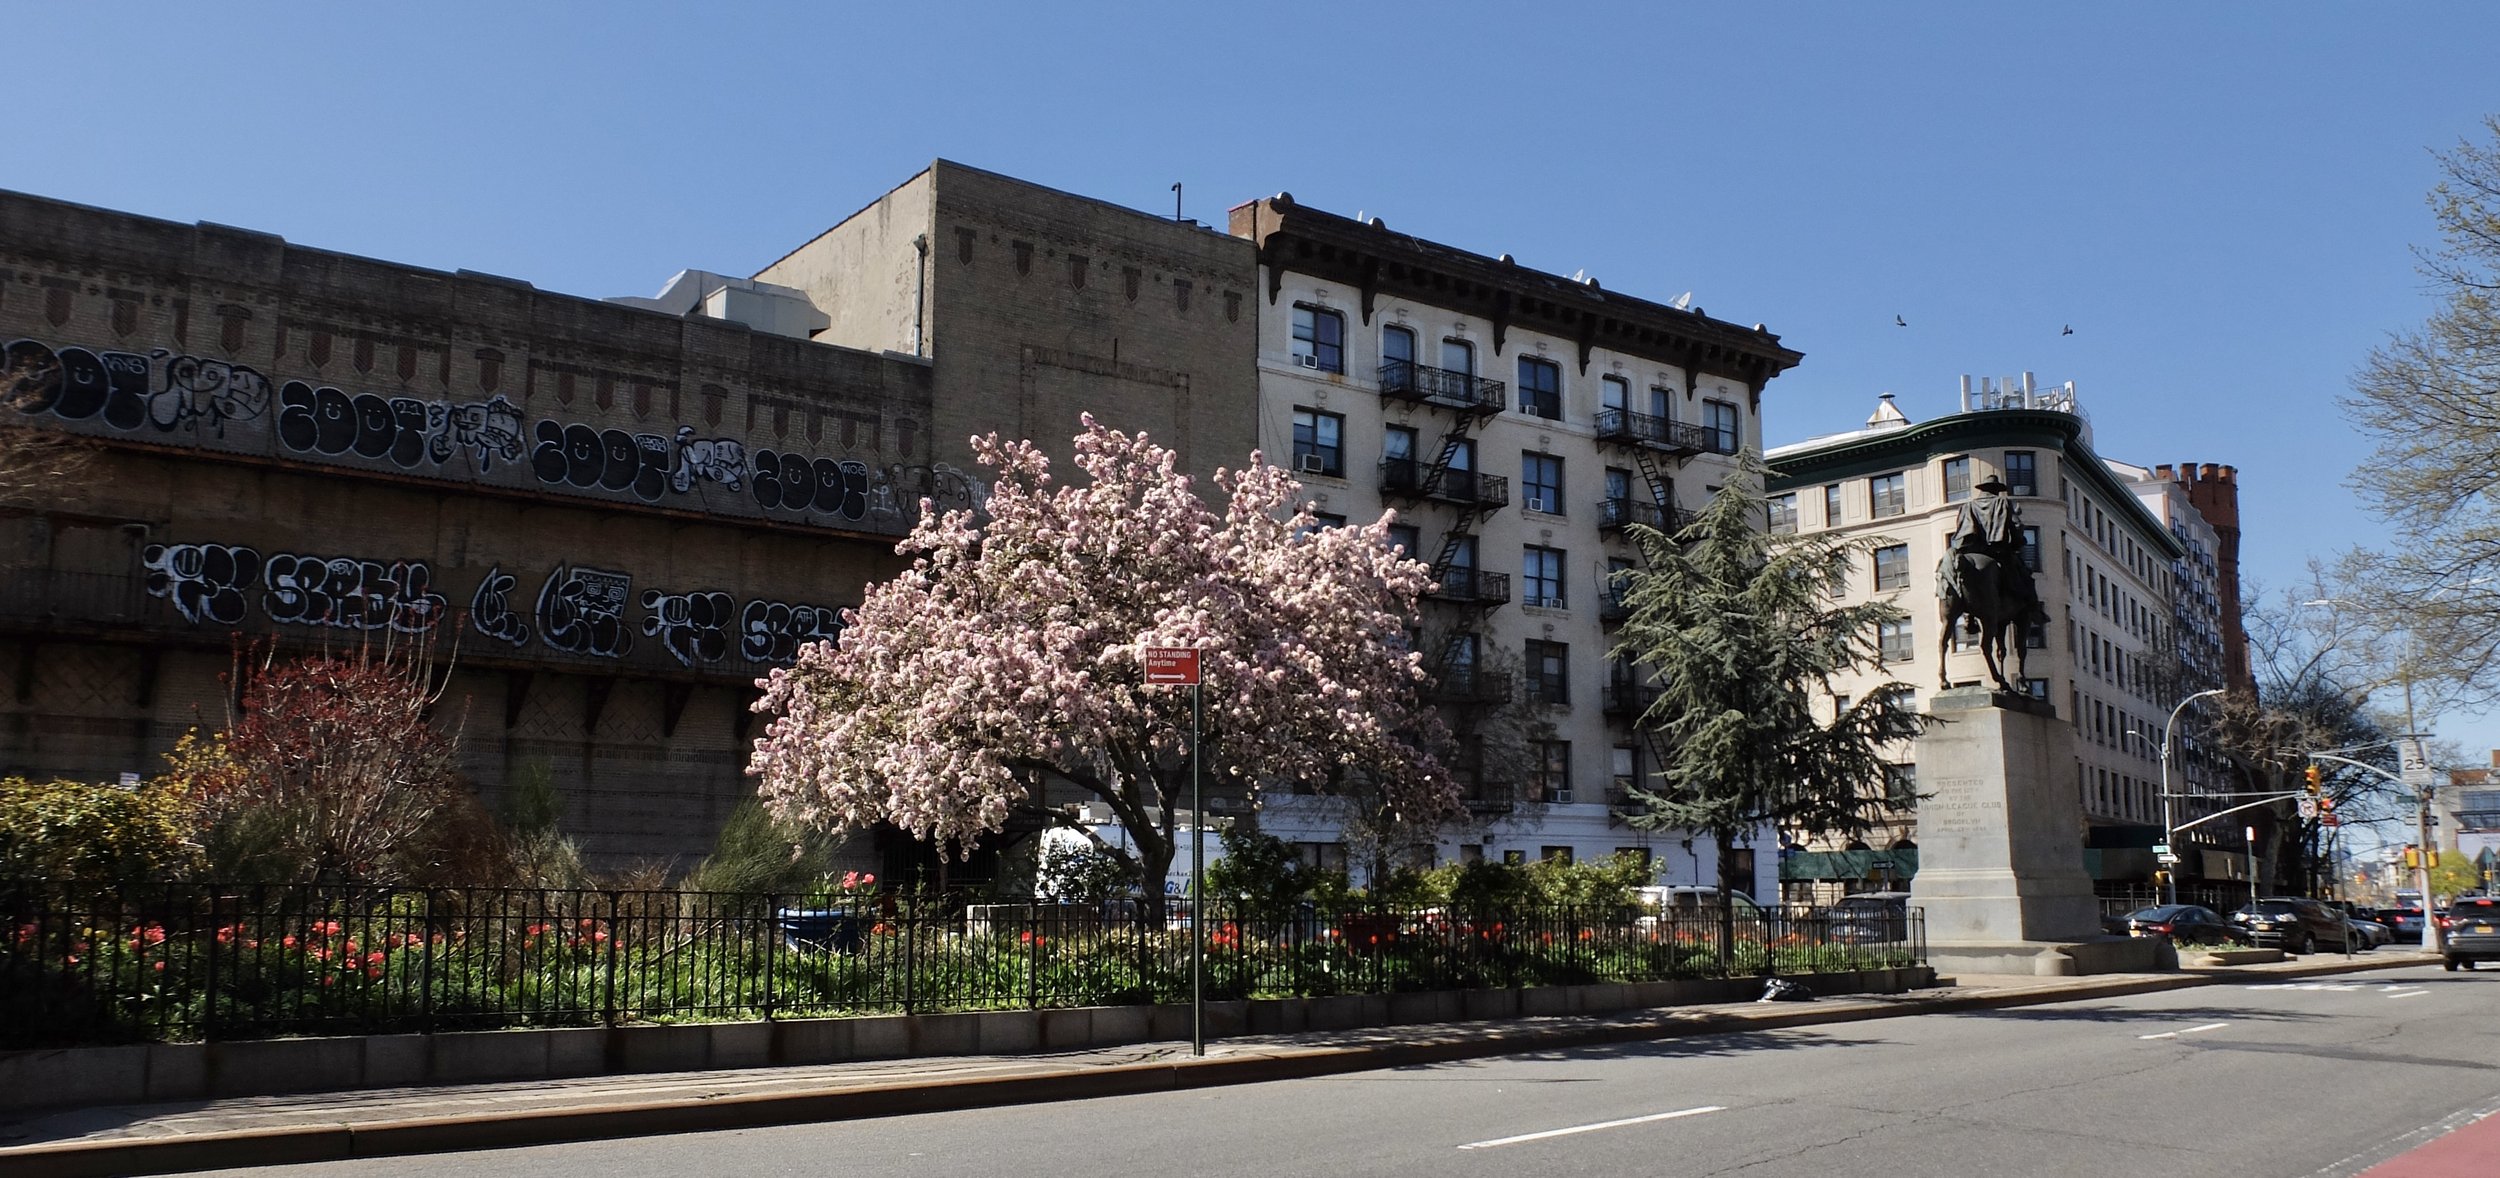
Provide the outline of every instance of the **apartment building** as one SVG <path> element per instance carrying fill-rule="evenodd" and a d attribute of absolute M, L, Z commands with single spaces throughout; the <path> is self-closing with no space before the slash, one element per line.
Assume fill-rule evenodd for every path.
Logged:
<path fill-rule="evenodd" d="M 1889 599 L 1906 615 L 1878 634 L 1883 665 L 1835 684 L 1844 698 L 1896 681 L 1915 694 L 1986 681 L 1985 664 L 1973 636 L 1943 633 L 1935 583 L 1960 507 L 1989 475 L 2001 479 L 2018 502 L 2025 526 L 2025 557 L 2053 617 L 2024 635 L 2020 689 L 2052 704 L 2075 731 L 2074 796 L 2085 822 L 2087 869 L 2112 892 L 2151 879 L 2163 824 L 2161 742 L 2169 711 L 2186 692 L 2222 682 L 2221 574 L 2216 533 L 2169 471 L 2108 462 L 2092 450 L 2092 430 L 2071 383 L 2044 389 L 2025 373 L 2003 381 L 1965 378 L 1956 412 L 1915 422 L 1886 394 L 1861 429 L 1776 448 L 1769 453 L 1772 528 L 1789 532 L 1833 532 L 1862 543 L 1867 551 L 1847 590 L 1849 600 Z M 1795 848 L 1783 870 L 1784 885 L 1794 899 L 1903 882 L 1916 871 L 1915 810 L 1904 802 L 1882 835 L 1851 845 Z M 1904 746 L 1888 791 L 1906 800 L 1917 792 L 1914 752 Z M 2173 765 L 2201 781 L 2212 767 L 2193 744 Z M 2213 872 L 2233 871 L 2214 856 Z"/>
<path fill-rule="evenodd" d="M 1305 206 L 1282 194 L 1233 208 L 1230 231 L 1258 247 L 1258 435 L 1265 452 L 1296 469 L 1323 518 L 1362 523 L 1394 510 L 1401 543 L 1434 570 L 1419 642 L 1466 749 L 1461 767 L 1477 822 L 1443 839 L 1435 854 L 1445 859 L 1589 858 L 1627 849 L 1655 857 L 1662 879 L 1716 881 L 1718 868 L 1707 840 L 1636 830 L 1627 823 L 1628 787 L 1649 761 L 1630 724 L 1648 702 L 1645 686 L 1608 653 L 1622 615 L 1611 578 L 1638 558 L 1624 531 L 1633 522 L 1668 527 L 1736 474 L 1734 455 L 1760 447 L 1763 388 L 1802 357 L 1767 330 L 1605 290 L 1595 278 L 1551 274 Z M 1327 857 L 1344 823 L 1326 800 L 1288 796 L 1271 802 L 1261 825 Z M 1737 870 L 1767 896 L 1773 859 L 1767 837 L 1746 850 Z"/>

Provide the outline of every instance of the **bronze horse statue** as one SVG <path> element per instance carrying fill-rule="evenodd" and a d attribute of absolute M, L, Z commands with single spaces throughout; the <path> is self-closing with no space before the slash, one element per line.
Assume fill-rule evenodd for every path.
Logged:
<path fill-rule="evenodd" d="M 1947 663 L 1957 625 L 1970 624 L 1979 635 L 1981 653 L 1996 688 L 2011 694 L 2022 689 L 2004 673 L 2004 656 L 2009 646 L 2015 654 L 2017 680 L 2027 671 L 2027 650 L 2019 630 L 2032 623 L 2046 624 L 2050 617 L 2032 589 L 2031 574 L 2018 563 L 2008 563 L 1989 553 L 1964 551 L 1948 557 L 1954 575 L 1940 579 L 1940 614 L 1944 626 L 1939 642 L 1939 686 L 1951 687 Z"/>

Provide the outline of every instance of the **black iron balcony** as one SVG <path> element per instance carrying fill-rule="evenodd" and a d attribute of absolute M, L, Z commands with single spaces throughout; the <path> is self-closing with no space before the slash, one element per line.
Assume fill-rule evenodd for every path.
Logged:
<path fill-rule="evenodd" d="M 1443 571 L 1427 592 L 1432 599 L 1454 604 L 1478 606 L 1498 606 L 1511 601 L 1511 578 L 1509 574 L 1483 571 L 1471 568 L 1453 567 Z"/>
<path fill-rule="evenodd" d="M 1390 361 L 1380 367 L 1380 385 L 1383 398 L 1450 409 L 1464 413 L 1489 415 L 1502 412 L 1505 405 L 1505 386 L 1503 382 L 1475 376 L 1464 372 L 1430 367 L 1409 361 Z"/>
<path fill-rule="evenodd" d="M 1602 623 L 1617 624 L 1627 620 L 1631 612 L 1625 591 L 1618 588 L 1599 594 L 1599 616 Z"/>
<path fill-rule="evenodd" d="M 1496 704 L 1509 702 L 1512 694 L 1511 677 L 1509 673 L 1488 671 L 1472 664 L 1444 665 L 1432 669 L 1432 683 L 1426 694 L 1435 702 L 1463 704 Z"/>
<path fill-rule="evenodd" d="M 1602 712 L 1608 717 L 1626 719 L 1638 719 L 1656 700 L 1660 692 L 1655 686 L 1617 678 L 1608 682 L 1602 690 Z"/>
<path fill-rule="evenodd" d="M 1478 510 L 1494 510 L 1507 505 L 1509 500 L 1509 478 L 1469 470 L 1437 467 L 1412 458 L 1384 459 L 1379 465 L 1382 494 L 1425 499 Z"/>
<path fill-rule="evenodd" d="M 1662 527 L 1664 516 L 1660 504 L 1650 500 L 1624 497 L 1601 499 L 1598 510 L 1598 526 L 1601 531 L 1620 530 L 1631 524 L 1638 523 L 1654 528 Z"/>
<path fill-rule="evenodd" d="M 1702 426 L 1620 409 L 1603 409 L 1597 415 L 1595 421 L 1597 439 L 1602 442 L 1615 442 L 1643 446 L 1673 454 L 1686 456 L 1715 452 L 1732 452 L 1721 449 L 1718 431 Z"/>

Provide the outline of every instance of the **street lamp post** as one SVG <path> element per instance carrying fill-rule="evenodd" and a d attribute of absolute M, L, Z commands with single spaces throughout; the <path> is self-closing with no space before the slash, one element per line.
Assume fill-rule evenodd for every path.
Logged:
<path fill-rule="evenodd" d="M 2199 698 L 2224 694 L 2226 689 L 2216 688 L 2195 692 L 2183 698 L 2173 710 L 2163 728 L 2163 736 L 2159 757 L 2164 844 L 2171 861 L 2163 865 L 2165 904 L 2177 904 L 2177 870 L 2178 851 L 2174 842 L 2176 831 L 2174 791 L 2171 768 L 2176 726 L 2184 710 Z"/>

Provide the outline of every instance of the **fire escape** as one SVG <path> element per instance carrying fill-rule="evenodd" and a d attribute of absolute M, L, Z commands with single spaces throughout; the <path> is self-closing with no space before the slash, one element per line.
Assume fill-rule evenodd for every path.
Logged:
<path fill-rule="evenodd" d="M 1715 432 L 1707 427 L 1621 409 L 1603 409 L 1596 417 L 1596 442 L 1627 453 L 1637 485 L 1630 495 L 1611 496 L 1600 502 L 1599 530 L 1619 541 L 1627 540 L 1630 525 L 1641 524 L 1672 536 L 1691 522 L 1691 514 L 1676 506 L 1671 474 L 1697 455 L 1721 451 Z M 1661 734 L 1638 723 L 1658 694 L 1641 667 L 1617 663 L 1610 668 L 1603 709 L 1608 719 L 1629 727 L 1635 738 L 1636 756 L 1647 763 L 1634 765 L 1634 780 L 1664 763 L 1666 750 Z M 1599 617 L 1604 624 L 1619 625 L 1630 616 L 1624 588 L 1610 572 L 1605 578 Z M 1610 825 L 1624 825 L 1636 812 L 1631 797 L 1610 790 Z M 1638 560 L 1646 562 L 1648 550 L 1635 545 Z"/>
<path fill-rule="evenodd" d="M 1431 582 L 1426 598 L 1453 611 L 1443 645 L 1431 658 L 1432 702 L 1464 712 L 1508 703 L 1513 695 L 1510 675 L 1484 669 L 1480 626 L 1486 613 L 1511 600 L 1511 577 L 1479 568 L 1481 552 L 1462 562 L 1478 537 L 1478 526 L 1509 503 L 1509 479 L 1477 471 L 1475 461 L 1460 462 L 1470 452 L 1474 427 L 1505 409 L 1504 382 L 1406 361 L 1390 361 L 1380 368 L 1380 392 L 1385 403 L 1422 407 L 1449 421 L 1437 454 L 1428 462 L 1418 457 L 1387 458 L 1380 463 L 1380 488 L 1384 498 L 1414 505 L 1429 503 L 1449 510 L 1442 543 L 1431 561 Z M 1485 797 L 1481 759 L 1471 765 L 1462 760 L 1455 768 L 1466 788 L 1470 808 L 1483 812 L 1509 809 L 1510 799 Z"/>

